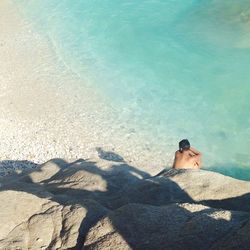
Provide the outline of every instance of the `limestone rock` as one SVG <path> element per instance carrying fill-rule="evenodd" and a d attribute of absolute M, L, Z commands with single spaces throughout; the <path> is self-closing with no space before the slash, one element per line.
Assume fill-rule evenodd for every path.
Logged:
<path fill-rule="evenodd" d="M 99 204 L 93 201 L 89 201 L 85 200 L 85 207 L 78 205 L 71 205 L 63 206 L 58 203 L 23 192 L 9 191 L 2 191 L 0 195 L 1 204 L 0 221 L 1 228 L 0 233 L 0 249 L 68 249 L 73 248 L 79 250 L 83 243 L 84 236 L 87 232 L 90 226 L 106 213 L 106 210 L 102 208 Z M 3 203 L 5 207 L 1 206 Z"/>
<path fill-rule="evenodd" d="M 42 206 L 48 202 L 47 200 L 43 199 L 31 194 L 23 192 L 13 191 L 8 191 L 0 192 L 0 224 L 1 222 L 0 239 L 5 238 L 8 234 L 10 232 L 18 225 L 27 220 L 33 215 L 42 210 Z"/>
<path fill-rule="evenodd" d="M 125 163 L 110 162 L 106 160 L 94 161 L 80 159 L 72 163 L 68 163 L 61 159 L 54 159 L 31 170 L 0 178 L 0 249 L 52 249 L 81 249 L 85 245 L 84 249 L 217 249 L 247 249 L 250 244 L 249 240 L 250 224 L 250 183 L 246 181 L 241 181 L 215 173 L 207 171 L 170 170 L 154 177 Z"/>
<path fill-rule="evenodd" d="M 98 249 L 188 249 L 228 249 L 232 249 L 230 241 L 226 241 L 232 236 L 241 240 L 243 244 L 237 244 L 238 241 L 234 242 L 235 250 L 241 245 L 242 249 L 249 249 L 250 243 L 249 235 L 245 232 L 249 230 L 250 217 L 248 213 L 233 211 L 235 212 L 213 209 L 202 205 L 188 204 L 174 204 L 167 206 L 156 206 L 137 204 L 128 204 L 110 213 L 91 228 L 86 238 L 85 245 L 83 249 L 87 250 Z"/>
<path fill-rule="evenodd" d="M 139 203 L 155 205 L 165 205 L 173 203 L 181 203 L 185 202 L 194 203 L 200 203 L 212 207 L 233 210 L 247 211 L 250 212 L 250 182 L 238 180 L 221 174 L 203 170 L 171 170 L 159 176 L 155 177 L 139 182 L 132 186 L 130 186 L 123 190 L 119 200 L 117 201 L 118 207 L 130 203 Z"/>
<path fill-rule="evenodd" d="M 31 182 L 36 182 L 34 183 L 41 182 L 47 180 L 53 176 L 57 173 L 63 168 L 65 168 L 67 167 L 67 163 L 66 165 L 65 162 L 59 159 L 53 159 L 55 160 L 51 160 L 39 166 L 36 170 L 37 171 L 32 171 L 28 176 Z"/>
<path fill-rule="evenodd" d="M 201 170 L 190 170 L 178 171 L 172 170 L 164 176 L 174 183 L 178 184 L 179 188 L 196 202 L 198 202 L 213 207 L 233 210 L 237 210 L 250 212 L 250 181 L 245 181 L 239 180 L 217 173 L 209 171 Z"/>

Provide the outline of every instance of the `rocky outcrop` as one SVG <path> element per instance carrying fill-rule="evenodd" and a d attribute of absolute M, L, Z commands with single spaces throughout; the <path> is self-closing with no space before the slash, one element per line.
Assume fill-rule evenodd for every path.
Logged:
<path fill-rule="evenodd" d="M 160 176 L 149 178 L 125 189 L 120 200 L 120 205 L 131 203 L 139 203 L 155 205 L 165 205 L 173 203 L 181 203 L 185 202 L 194 203 L 198 203 L 216 208 L 221 208 L 231 210 L 237 210 L 250 212 L 250 182 L 242 181 L 213 172 L 201 170 L 168 170 Z"/>
<path fill-rule="evenodd" d="M 90 226 L 96 219 L 101 217 L 106 214 L 106 209 L 92 201 L 85 201 L 86 206 L 84 207 L 80 205 L 67 205 L 63 206 L 56 202 L 50 201 L 49 199 L 39 198 L 35 195 L 19 191 L 5 191 L 0 193 L 1 206 L 0 221 L 1 226 L 0 233 L 0 249 L 68 249 L 73 248 L 78 244 L 83 244 L 83 236 L 87 231 Z M 78 238 L 80 234 L 82 238 Z"/>
<path fill-rule="evenodd" d="M 249 249 L 250 241 L 249 237 L 250 223 L 249 214 L 235 211 L 233 212 L 213 209 L 202 205 L 197 205 L 185 203 L 183 204 L 173 204 L 166 206 L 156 206 L 137 204 L 128 204 L 110 213 L 91 228 L 87 236 L 84 249 L 117 249 L 121 250 L 126 249 L 197 249 L 235 249 L 235 244 L 231 245 L 232 239 L 238 240 L 237 249 Z"/>
<path fill-rule="evenodd" d="M 111 162 L 105 158 L 100 161 L 88 161 L 81 159 L 72 163 L 68 163 L 61 159 L 54 159 L 31 170 L 27 170 L 20 174 L 16 174 L 0 178 L 0 249 L 145 249 L 249 249 L 250 241 L 250 182 L 237 180 L 220 174 L 201 170 L 177 171 L 173 170 L 167 171 L 158 176 L 152 177 L 148 174 L 123 162 Z"/>

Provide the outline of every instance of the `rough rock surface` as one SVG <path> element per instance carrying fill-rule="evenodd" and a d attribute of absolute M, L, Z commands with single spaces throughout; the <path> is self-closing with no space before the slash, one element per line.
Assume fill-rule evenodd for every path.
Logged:
<path fill-rule="evenodd" d="M 34 169 L 4 177 L 0 177 L 0 249 L 128 249 L 249 249 L 250 243 L 250 182 L 242 181 L 207 171 L 184 170 L 178 171 L 171 170 L 154 177 L 123 162 L 116 162 L 105 159 L 94 161 L 80 159 L 72 163 L 68 163 L 61 159 L 54 159 Z"/>
<path fill-rule="evenodd" d="M 109 214 L 95 225 L 88 233 L 85 243 L 85 249 L 165 249 L 220 249 L 224 247 L 227 249 L 235 249 L 231 247 L 231 242 L 226 239 L 237 238 L 234 234 L 240 230 L 244 231 L 241 235 L 240 240 L 239 249 L 249 249 L 250 244 L 249 233 L 249 225 L 250 221 L 249 214 L 235 211 L 234 212 L 217 210 L 201 205 L 197 205 L 185 203 L 183 204 L 172 204 L 168 206 L 156 206 L 137 204 L 130 204 L 122 207 Z"/>

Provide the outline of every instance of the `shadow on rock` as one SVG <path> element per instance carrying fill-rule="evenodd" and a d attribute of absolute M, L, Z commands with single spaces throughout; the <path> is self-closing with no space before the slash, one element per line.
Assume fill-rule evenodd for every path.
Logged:
<path fill-rule="evenodd" d="M 206 171 L 169 171 L 152 178 L 148 173 L 127 164 L 121 156 L 112 152 L 105 152 L 100 147 L 98 153 L 101 160 L 94 161 L 82 159 L 69 163 L 62 159 L 53 159 L 27 172 L 8 176 L 1 179 L 0 197 L 0 211 L 4 211 L 0 215 L 1 226 L 0 235 L 0 249 L 7 249 L 11 247 L 25 249 L 81 249 L 85 245 L 84 249 L 184 249 L 212 249 L 216 246 L 224 247 L 229 245 L 231 234 L 243 243 L 237 243 L 242 249 L 246 249 L 243 244 L 249 243 L 248 237 L 245 236 L 245 232 L 249 227 L 249 213 L 250 209 L 241 209 L 245 202 L 249 202 L 249 193 L 250 187 L 247 182 L 241 182 L 228 177 Z M 221 189 L 220 183 L 226 183 L 228 187 L 234 184 L 240 189 L 231 191 L 231 198 L 226 194 L 217 194 Z M 233 212 L 213 209 L 202 205 L 207 205 L 219 208 L 240 210 Z M 223 237 L 219 246 L 218 237 Z M 113 161 L 115 154 L 117 161 Z"/>

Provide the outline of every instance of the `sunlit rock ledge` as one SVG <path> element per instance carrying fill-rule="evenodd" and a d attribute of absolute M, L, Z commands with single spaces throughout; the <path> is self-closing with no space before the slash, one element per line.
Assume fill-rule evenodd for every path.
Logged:
<path fill-rule="evenodd" d="M 0 249 L 249 249 L 250 243 L 250 182 L 237 180 L 217 173 L 201 170 L 169 170 L 159 175 L 154 177 L 143 171 L 127 164 L 121 157 L 117 162 L 112 158 L 93 160 L 80 159 L 71 164 L 61 159 L 55 159 L 23 172 L 0 178 Z"/>

